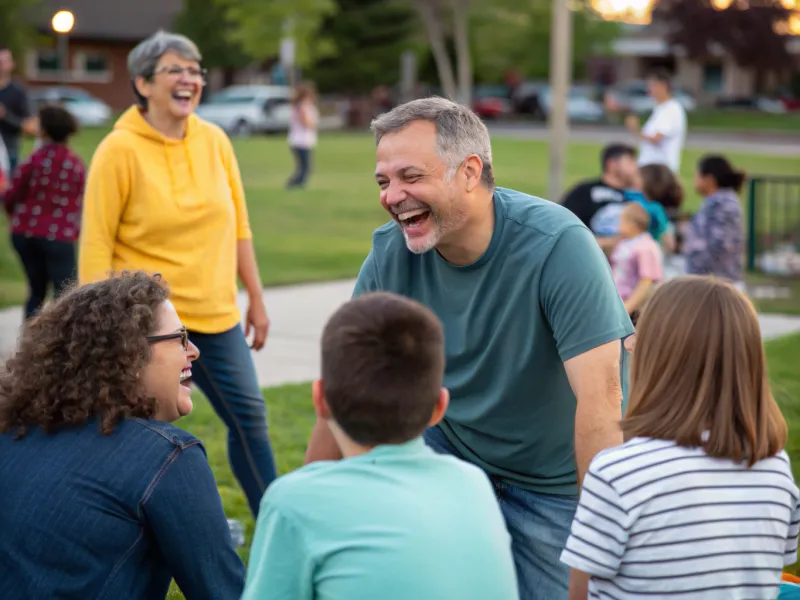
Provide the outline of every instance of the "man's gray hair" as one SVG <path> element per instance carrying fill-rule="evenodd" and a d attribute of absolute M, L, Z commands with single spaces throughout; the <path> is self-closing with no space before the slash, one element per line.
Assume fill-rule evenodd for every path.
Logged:
<path fill-rule="evenodd" d="M 448 167 L 447 178 L 452 177 L 465 159 L 472 154 L 477 155 L 483 162 L 481 181 L 492 190 L 495 184 L 492 166 L 492 155 L 490 135 L 486 126 L 476 114 L 467 107 L 440 97 L 429 97 L 412 101 L 398 106 L 389 112 L 378 116 L 372 122 L 370 127 L 378 144 L 385 134 L 399 131 L 415 121 L 427 121 L 435 124 L 437 135 L 437 151 Z"/>
<path fill-rule="evenodd" d="M 139 95 L 135 87 L 135 81 L 138 76 L 147 79 L 152 77 L 159 60 L 165 53 L 172 52 L 186 60 L 201 62 L 202 56 L 196 44 L 183 35 L 160 30 L 141 42 L 129 53 L 127 60 L 127 66 L 130 78 L 134 86 L 134 90 L 140 103 L 144 105 L 146 101 Z"/>

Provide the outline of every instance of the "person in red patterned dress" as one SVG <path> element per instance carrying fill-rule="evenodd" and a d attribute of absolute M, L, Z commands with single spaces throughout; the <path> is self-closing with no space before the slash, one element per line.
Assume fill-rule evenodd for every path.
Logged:
<path fill-rule="evenodd" d="M 25 307 L 25 320 L 35 314 L 44 303 L 48 288 L 52 286 L 55 297 L 76 277 L 75 244 L 79 235 L 82 198 L 85 180 L 85 164 L 68 146 L 69 138 L 78 131 L 76 119 L 64 108 L 57 106 L 45 106 L 39 112 L 39 118 L 42 143 L 20 166 L 3 198 L 5 208 L 10 220 L 12 245 L 19 256 L 28 281 L 29 294 Z"/>

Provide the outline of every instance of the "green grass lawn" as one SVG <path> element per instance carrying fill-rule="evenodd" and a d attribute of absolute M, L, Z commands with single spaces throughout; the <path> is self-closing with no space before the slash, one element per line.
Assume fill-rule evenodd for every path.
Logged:
<path fill-rule="evenodd" d="M 783 114 L 776 114 L 747 110 L 728 109 L 724 110 L 714 109 L 701 109 L 687 113 L 689 131 L 703 129 L 714 130 L 761 131 L 791 132 L 800 134 L 800 110 Z"/>
<path fill-rule="evenodd" d="M 314 172 L 309 189 L 286 191 L 284 184 L 294 166 L 283 136 L 238 139 L 234 141 L 243 176 L 262 279 L 265 285 L 274 285 L 354 277 L 370 247 L 372 230 L 385 221 L 372 174 L 374 169 L 374 145 L 368 134 L 346 133 L 323 134 L 313 162 Z M 497 138 L 494 142 L 494 161 L 498 184 L 538 195 L 547 194 L 548 146 L 542 141 Z M 17 258 L 10 248 L 7 236 L 0 236 L 0 306 L 21 304 L 25 296 L 25 285 Z M 575 143 L 569 146 L 564 185 L 569 185 L 582 178 L 597 176 L 600 145 Z M 789 175 L 797 172 L 797 159 L 731 153 L 730 159 L 751 173 Z M 702 153 L 688 149 L 683 158 L 682 176 L 687 188 L 687 208 L 694 209 L 700 201 L 691 188 L 694 165 Z M 89 129 L 76 138 L 75 147 L 88 162 L 105 131 Z"/>
<path fill-rule="evenodd" d="M 281 475 L 302 465 L 306 445 L 314 420 L 310 394 L 310 384 L 286 386 L 264 390 L 270 426 L 270 433 L 279 470 Z M 227 462 L 225 429 L 203 396 L 198 393 L 195 397 L 195 410 L 190 416 L 180 421 L 178 425 L 200 438 L 206 446 L 210 463 L 215 474 L 226 513 L 229 517 L 239 519 L 245 526 L 248 545 L 252 537 L 254 525 L 243 495 L 237 485 Z M 782 409 L 790 430 L 790 437 L 787 447 L 795 471 L 795 475 L 800 481 L 800 437 L 791 435 L 800 428 L 800 372 L 797 368 L 797 362 L 800 355 L 800 335 L 794 335 L 767 343 L 766 347 L 773 392 Z M 169 600 L 184 598 L 174 585 Z M 240 550 L 241 557 L 246 561 L 249 554 L 247 547 Z"/>

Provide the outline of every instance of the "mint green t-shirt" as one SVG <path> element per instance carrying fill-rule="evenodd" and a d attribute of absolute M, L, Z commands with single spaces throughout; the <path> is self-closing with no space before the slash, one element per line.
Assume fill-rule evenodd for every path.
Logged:
<path fill-rule="evenodd" d="M 625 338 L 635 331 L 614 284 L 609 263 L 589 229 L 575 215 L 560 205 L 502 187 L 494 192 L 495 228 L 488 250 L 474 264 L 454 267 L 433 250 L 417 256 L 408 250 L 399 227 L 390 222 L 374 232 L 372 249 L 361 269 L 354 295 L 383 290 L 413 298 L 430 308 L 444 324 L 446 352 L 445 386 L 449 389 L 452 401 L 440 426 L 452 445 L 469 461 L 502 480 L 541 493 L 577 495 L 577 477 L 574 450 L 574 428 L 576 401 L 562 363 L 602 344 Z M 627 356 L 621 345 L 623 392 L 627 386 Z"/>
<path fill-rule="evenodd" d="M 488 478 L 477 468 L 455 458 L 436 454 L 419 438 L 405 444 L 380 446 L 363 455 L 338 461 L 315 462 L 280 478 L 272 484 L 262 500 L 250 557 L 243 600 L 515 600 L 519 598 L 509 535 Z"/>

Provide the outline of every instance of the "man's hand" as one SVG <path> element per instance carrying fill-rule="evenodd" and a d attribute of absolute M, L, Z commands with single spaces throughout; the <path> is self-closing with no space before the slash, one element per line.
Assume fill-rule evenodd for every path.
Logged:
<path fill-rule="evenodd" d="M 640 120 L 635 114 L 631 114 L 626 117 L 625 122 L 625 127 L 631 132 L 635 134 L 639 132 L 640 128 Z"/>
<path fill-rule="evenodd" d="M 619 339 L 597 347 L 566 361 L 564 365 L 571 387 L 577 399 L 577 405 L 575 419 L 575 452 L 578 474 L 578 481 L 580 485 L 592 459 L 600 450 L 622 444 L 623 438 L 619 423 L 622 417 L 622 390 L 620 380 L 620 358 L 622 347 Z"/>
<path fill-rule="evenodd" d="M 265 344 L 269 330 L 270 322 L 263 298 L 260 297 L 256 298 L 250 298 L 248 309 L 246 314 L 245 331 L 245 336 L 249 337 L 252 328 L 254 336 L 251 348 L 257 351 L 261 350 Z"/>

